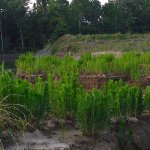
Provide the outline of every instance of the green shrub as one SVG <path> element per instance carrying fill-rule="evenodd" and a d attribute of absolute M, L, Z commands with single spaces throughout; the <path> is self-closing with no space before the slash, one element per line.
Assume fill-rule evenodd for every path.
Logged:
<path fill-rule="evenodd" d="M 16 65 L 18 72 L 22 72 L 20 71 L 25 72 L 31 73 L 35 71 L 34 65 L 36 60 L 33 54 L 34 53 L 29 53 L 26 55 L 27 54 L 22 54 L 16 62 Z"/>
<path fill-rule="evenodd" d="M 110 80 L 106 85 L 103 90 L 104 90 L 104 94 L 108 97 L 111 107 L 112 117 L 116 117 L 119 118 L 123 116 L 125 117 L 134 115 L 135 116 L 139 114 L 140 115 L 143 111 L 144 107 L 143 102 L 143 95 L 142 91 L 140 87 L 135 87 L 137 86 L 130 87 L 130 85 L 124 83 L 120 80 L 121 81 L 115 81 Z"/>
<path fill-rule="evenodd" d="M 17 73 L 26 73 L 28 74 L 37 73 L 41 71 L 45 71 L 43 72 L 48 73 L 51 71 L 53 71 L 53 70 L 56 66 L 58 67 L 60 63 L 60 59 L 57 57 L 53 56 L 37 57 L 36 59 L 33 53 L 28 53 L 26 54 L 21 55 L 17 61 L 16 62 L 17 69 Z"/>
<path fill-rule="evenodd" d="M 50 110 L 51 114 L 60 119 L 65 119 L 69 117 L 70 118 L 75 118 L 75 112 L 77 108 L 77 99 L 76 101 L 77 92 L 78 88 L 80 88 L 78 84 L 78 71 L 77 62 L 72 58 L 68 56 L 66 56 L 61 62 L 57 67 L 50 72 L 48 74 L 48 78 L 45 84 L 46 84 L 47 90 L 47 95 L 50 105 Z"/>
<path fill-rule="evenodd" d="M 82 56 L 81 57 L 79 61 L 80 67 L 80 72 L 95 73 L 109 73 L 110 71 L 111 65 L 110 67 L 112 60 L 113 62 L 114 57 L 113 54 L 107 54 L 94 57 L 93 56 L 92 58 L 90 53 L 86 53 L 88 54 L 85 54 L 85 57 L 84 55 Z"/>
<path fill-rule="evenodd" d="M 19 104 L 27 108 L 22 112 L 27 116 L 30 116 L 31 118 L 31 113 L 32 115 L 38 118 L 43 116 L 43 115 L 46 111 L 48 106 L 48 102 L 44 94 L 45 88 L 45 84 L 40 80 L 42 79 L 37 79 L 35 85 L 33 85 L 27 81 L 19 79 L 15 79 L 15 78 L 12 72 L 6 71 L 2 72 L 4 73 L 0 73 L 0 84 L 1 82 L 0 89 L 0 95 L 1 99 L 2 99 L 8 95 L 13 95 L 9 97 L 8 96 L 6 103 L 15 104 Z"/>
<path fill-rule="evenodd" d="M 119 57 L 116 57 L 112 54 L 106 54 L 98 56 L 92 56 L 90 52 L 89 52 L 82 54 L 79 60 L 79 61 L 74 59 L 73 57 L 65 56 L 64 60 L 56 57 L 57 56 L 53 56 L 41 57 L 35 58 L 33 54 L 29 53 L 30 54 L 20 56 L 16 63 L 17 67 L 17 73 L 24 73 L 24 72 L 28 74 L 41 72 L 42 71 L 46 73 L 46 74 L 50 73 L 55 74 L 60 72 L 59 70 L 65 69 L 64 70 L 68 69 L 67 66 L 72 68 L 69 69 L 76 70 L 77 73 L 101 73 L 119 75 L 125 75 L 130 77 L 134 80 L 136 80 L 143 76 L 149 75 L 150 57 L 150 53 L 148 52 L 143 54 L 130 52 L 126 53 Z M 70 63 L 70 65 L 67 64 Z"/>
<path fill-rule="evenodd" d="M 83 92 L 82 90 L 82 94 L 80 91 L 80 94 L 78 98 L 78 110 L 77 114 L 80 127 L 83 132 L 84 133 L 90 135 L 97 135 L 99 132 L 107 127 L 108 127 L 110 120 L 110 111 L 109 102 L 108 100 L 101 91 L 97 90 L 93 90 L 89 92 Z"/>

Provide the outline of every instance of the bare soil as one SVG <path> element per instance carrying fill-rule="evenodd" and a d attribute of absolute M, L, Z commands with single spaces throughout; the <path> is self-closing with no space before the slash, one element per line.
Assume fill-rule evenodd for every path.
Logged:
<path fill-rule="evenodd" d="M 150 76 L 146 76 L 139 79 L 135 81 L 130 78 L 129 76 L 125 75 L 114 75 L 98 74 L 81 74 L 79 78 L 79 83 L 86 89 L 94 89 L 92 88 L 98 89 L 104 86 L 107 81 L 110 80 L 118 81 L 121 80 L 130 84 L 131 86 L 136 85 L 140 86 L 144 88 L 148 86 L 150 86 Z"/>
<path fill-rule="evenodd" d="M 112 80 L 117 81 L 121 80 L 130 84 L 131 86 L 136 85 L 141 86 L 143 88 L 147 88 L 145 87 L 150 86 L 150 76 L 141 77 L 140 79 L 136 80 L 132 80 L 130 76 L 126 75 L 122 75 L 106 74 L 94 74 L 90 73 L 92 74 L 80 74 L 79 79 L 79 84 L 80 84 L 86 89 L 94 89 L 92 88 L 98 89 L 102 88 L 108 80 Z M 43 81 L 47 79 L 47 74 L 45 72 L 41 71 L 39 71 L 39 72 L 31 74 L 23 73 L 17 73 L 16 76 L 18 78 L 29 81 L 30 83 L 34 84 L 37 78 L 40 77 L 41 77 Z M 60 76 L 56 75 L 54 78 L 54 80 L 60 80 Z"/>
<path fill-rule="evenodd" d="M 104 131 L 103 131 L 96 137 L 87 136 L 83 135 L 81 131 L 76 127 L 74 125 L 70 124 L 64 126 L 64 130 L 62 130 L 62 128 L 55 127 L 57 126 L 51 119 L 46 121 L 42 126 L 41 124 L 41 129 L 37 130 L 35 130 L 32 132 L 26 132 L 23 134 L 18 132 L 14 133 L 14 139 L 10 138 L 11 137 L 6 136 L 6 134 L 3 135 L 3 141 L 5 145 L 4 145 L 6 150 L 150 150 L 150 115 L 144 115 L 143 117 L 139 118 L 129 118 L 127 122 L 127 126 L 126 131 L 132 130 L 132 134 L 129 136 L 124 135 L 124 143 L 120 145 L 119 132 L 116 123 L 112 123 L 112 125 L 111 129 Z"/>
<path fill-rule="evenodd" d="M 45 72 L 41 71 L 39 71 L 39 72 L 31 74 L 28 74 L 24 72 L 22 73 L 17 73 L 16 76 L 18 78 L 29 81 L 30 83 L 34 84 L 37 78 L 40 77 L 41 77 L 43 81 L 47 79 L 47 74 Z"/>
<path fill-rule="evenodd" d="M 111 79 L 112 80 L 117 81 L 121 80 L 126 82 L 130 80 L 130 77 L 125 75 L 114 75 L 98 74 L 81 74 L 79 78 L 79 83 L 86 89 L 91 89 L 93 88 L 98 89 L 104 86 L 107 81 Z"/>

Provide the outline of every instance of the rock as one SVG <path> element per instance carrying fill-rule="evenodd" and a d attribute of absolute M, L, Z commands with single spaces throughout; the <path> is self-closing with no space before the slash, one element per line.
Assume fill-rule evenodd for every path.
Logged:
<path fill-rule="evenodd" d="M 47 123 L 47 127 L 50 128 L 54 128 L 55 126 L 54 122 L 52 120 L 48 120 Z"/>
<path fill-rule="evenodd" d="M 131 117 L 129 118 L 128 119 L 129 123 L 133 123 L 136 124 L 139 120 L 135 117 Z"/>

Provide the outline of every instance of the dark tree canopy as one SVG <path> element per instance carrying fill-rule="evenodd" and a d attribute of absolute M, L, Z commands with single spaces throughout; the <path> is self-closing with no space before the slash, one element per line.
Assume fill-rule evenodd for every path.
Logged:
<path fill-rule="evenodd" d="M 7 53 L 8 51 L 12 52 L 17 50 L 20 51 L 41 49 L 47 42 L 56 40 L 59 37 L 65 34 L 88 34 L 111 33 L 124 33 L 128 32 L 135 33 L 146 33 L 150 31 L 150 0 L 109 0 L 109 2 L 103 5 L 97 0 L 74 0 L 70 3 L 66 0 L 37 0 L 32 9 L 28 7 L 29 0 L 0 0 L 0 46 L 1 52 L 3 51 Z"/>

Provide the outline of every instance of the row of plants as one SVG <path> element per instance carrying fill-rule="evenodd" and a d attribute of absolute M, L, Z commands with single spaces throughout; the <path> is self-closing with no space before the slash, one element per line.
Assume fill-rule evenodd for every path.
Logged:
<path fill-rule="evenodd" d="M 150 87 L 147 87 L 144 93 L 141 88 L 136 86 L 131 87 L 121 81 L 117 81 L 115 82 L 110 80 L 103 88 L 99 90 L 95 89 L 88 91 L 84 90 L 78 83 L 78 75 L 77 70 L 74 70 L 74 68 L 78 69 L 76 61 L 74 63 L 74 67 L 72 63 L 66 63 L 62 64 L 60 68 L 56 72 L 59 77 L 57 79 L 55 73 L 49 73 L 47 81 L 42 81 L 41 77 L 37 79 L 34 85 L 31 84 L 27 81 L 15 78 L 12 72 L 2 70 L 0 74 L 0 95 L 1 99 L 8 98 L 4 103 L 5 104 L 17 105 L 22 106 L 22 115 L 18 114 L 21 117 L 25 116 L 30 119 L 33 119 L 33 115 L 37 119 L 41 119 L 45 114 L 49 113 L 57 118 L 61 120 L 64 119 L 64 120 L 68 118 L 76 120 L 79 125 L 81 129 L 85 134 L 96 135 L 102 130 L 111 125 L 111 119 L 114 118 L 118 120 L 125 119 L 130 116 L 137 116 L 141 115 L 144 110 L 150 110 Z M 70 62 L 71 60 L 66 57 L 64 62 Z M 13 110 L 11 113 L 17 116 L 16 111 Z M 6 96 L 10 95 L 9 97 Z M 0 106 L 3 107 L 3 105 Z"/>
<path fill-rule="evenodd" d="M 42 71 L 43 71 L 48 74 L 49 73 L 53 73 L 58 71 L 56 70 L 67 69 L 67 65 L 65 68 L 62 68 L 63 64 L 70 63 L 70 67 L 72 65 L 72 70 L 76 69 L 78 73 L 98 73 L 126 75 L 130 76 L 133 79 L 137 79 L 143 76 L 149 75 L 150 71 L 150 59 L 150 53 L 148 52 L 143 54 L 139 53 L 133 53 L 129 52 L 123 54 L 119 57 L 117 57 L 112 54 L 106 54 L 98 56 L 92 56 L 91 53 L 84 53 L 79 60 L 79 61 L 75 60 L 73 57 L 69 56 L 65 56 L 65 58 L 61 59 L 55 56 L 45 57 L 41 57 L 35 58 L 33 54 L 31 53 L 24 55 L 20 56 L 16 63 L 17 69 L 17 73 L 22 73 L 24 72 L 29 74 L 36 73 Z M 73 67 L 74 65 L 75 67 L 74 69 Z"/>
<path fill-rule="evenodd" d="M 47 75 L 48 77 L 46 81 L 43 81 L 41 77 L 36 78 L 34 85 L 29 82 L 28 81 L 17 78 L 16 77 L 10 70 L 5 71 L 4 69 L 4 65 L 3 64 L 0 70 L 0 98 L 2 99 L 8 95 L 12 95 L 11 96 L 7 98 L 7 103 L 18 104 L 19 104 L 26 107 L 24 114 L 30 118 L 32 117 L 31 114 L 35 117 L 38 118 L 42 118 L 45 113 L 50 111 L 57 116 L 64 115 L 59 110 L 54 107 L 56 106 L 61 109 L 64 103 L 67 114 L 68 110 L 74 105 L 74 98 L 76 95 L 76 90 L 78 86 L 78 71 L 77 62 L 70 57 L 65 57 L 63 61 L 58 60 L 50 61 L 49 65 L 53 67 L 51 70 L 44 70 L 47 71 Z M 26 61 L 30 59 L 29 64 L 23 65 L 21 65 L 25 67 L 30 67 L 30 69 L 26 72 L 31 73 L 32 64 L 35 64 L 35 59 L 30 53 L 28 59 L 23 56 L 20 58 Z M 45 60 L 53 60 L 53 58 L 47 58 L 44 58 L 44 61 L 47 66 L 47 61 Z M 69 115 L 71 113 L 73 117 L 73 112 L 71 108 Z M 41 57 L 38 62 L 43 62 Z M 69 100 L 72 99 L 71 103 Z M 39 64 L 39 68 L 41 67 Z M 56 66 L 57 63 L 57 68 Z M 68 102 L 67 101 L 68 98 Z"/>
<path fill-rule="evenodd" d="M 30 53 L 26 54 L 22 54 L 16 62 L 16 65 L 18 73 L 29 73 L 27 74 L 35 73 L 40 71 L 44 71 L 48 73 L 48 72 L 52 71 L 57 67 L 59 66 L 61 62 L 59 58 L 54 56 L 48 57 L 49 56 L 45 57 L 40 57 L 36 58 L 33 53 Z"/>
<path fill-rule="evenodd" d="M 147 87 L 144 92 L 141 88 L 135 86 L 131 87 L 121 81 L 113 82 L 115 81 L 110 81 L 101 89 L 94 89 L 87 91 L 80 85 L 78 81 L 80 73 L 85 72 L 101 73 L 128 74 L 135 79 L 143 75 L 149 74 L 148 66 L 150 65 L 150 53 L 138 54 L 140 53 L 126 53 L 119 57 L 109 54 L 93 57 L 89 52 L 82 55 L 79 61 L 75 60 L 73 57 L 67 56 L 61 59 L 54 56 L 48 57 L 41 57 L 35 58 L 33 54 L 29 53 L 20 57 L 17 62 L 17 73 L 25 73 L 29 74 L 36 73 L 43 71 L 47 74 L 47 79 L 43 81 L 40 77 L 36 78 L 34 85 L 25 80 L 17 78 L 10 70 L 4 70 L 4 66 L 3 64 L 0 70 L 0 103 L 0 111 L 7 115 L 5 110 L 7 105 L 17 106 L 17 110 L 21 110 L 21 112 L 9 109 L 14 116 L 19 116 L 17 119 L 25 117 L 30 120 L 34 118 L 37 120 L 43 119 L 46 114 L 50 114 L 55 117 L 61 120 L 64 120 L 68 118 L 75 120 L 81 129 L 86 134 L 95 135 L 105 128 L 110 127 L 112 118 L 119 121 L 126 120 L 130 116 L 138 116 L 142 114 L 144 110 L 150 111 L 150 87 Z M 0 117 L 0 124 L 2 127 L 3 121 L 3 114 Z"/>
<path fill-rule="evenodd" d="M 137 53 L 133 53 L 129 52 L 127 53 L 122 54 L 122 56 L 118 57 L 116 57 L 112 54 L 106 54 L 94 57 L 92 57 L 90 53 L 83 54 L 81 57 L 79 61 L 80 67 L 80 72 L 95 73 L 116 74 L 115 75 L 119 74 L 126 75 L 130 76 L 132 79 L 137 79 L 143 76 L 149 75 L 149 69 L 150 63 L 149 59 L 150 57 L 150 53 L 148 52 L 143 54 Z"/>

